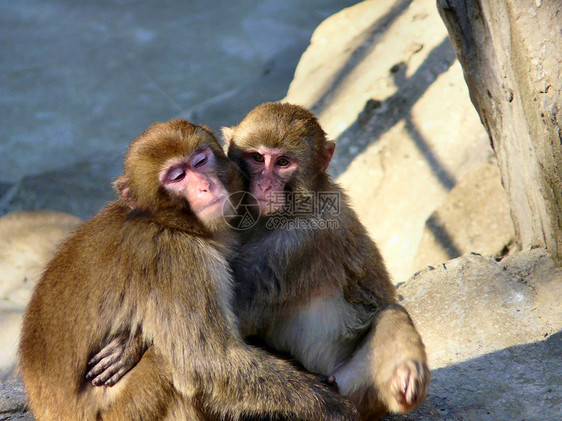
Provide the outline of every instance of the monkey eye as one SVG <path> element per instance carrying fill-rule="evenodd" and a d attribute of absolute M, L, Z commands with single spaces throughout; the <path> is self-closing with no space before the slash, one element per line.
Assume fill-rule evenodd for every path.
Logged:
<path fill-rule="evenodd" d="M 255 162 L 262 163 L 265 161 L 264 156 L 258 153 L 254 153 L 253 155 L 252 153 L 252 158 Z"/>
<path fill-rule="evenodd" d="M 180 167 L 179 167 L 172 170 L 168 173 L 167 180 L 171 182 L 176 182 L 180 181 L 185 178 L 186 173 L 184 169 Z"/>
<path fill-rule="evenodd" d="M 280 157 L 276 162 L 277 165 L 284 167 L 288 166 L 290 163 L 289 159 L 285 157 Z"/>
<path fill-rule="evenodd" d="M 206 154 L 202 157 L 198 157 L 195 161 L 193 166 L 196 168 L 200 167 L 206 164 L 208 159 Z"/>

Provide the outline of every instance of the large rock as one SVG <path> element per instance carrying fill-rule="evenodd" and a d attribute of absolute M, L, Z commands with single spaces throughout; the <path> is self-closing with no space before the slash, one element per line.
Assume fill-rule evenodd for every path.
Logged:
<path fill-rule="evenodd" d="M 437 4 L 450 33 L 456 53 L 462 65 L 472 100 L 488 132 L 498 159 L 504 185 L 507 191 L 520 248 L 547 247 L 562 265 L 562 149 L 562 3 L 558 1 L 500 1 L 468 0 L 464 1 L 438 0 Z"/>
<path fill-rule="evenodd" d="M 438 14 L 433 0 L 387 1 L 372 0 L 347 8 L 323 22 L 314 33 L 310 46 L 302 57 L 285 100 L 312 108 L 331 139 L 337 140 L 336 154 L 330 170 L 348 192 L 360 218 L 379 245 L 391 273 L 397 282 L 406 280 L 415 270 L 413 263 L 426 221 L 464 174 L 482 164 L 492 153 L 487 136 L 469 99 L 461 68 L 457 63 L 444 26 Z"/>
<path fill-rule="evenodd" d="M 437 264 L 470 252 L 474 252 L 500 258 L 514 248 L 515 235 L 506 193 L 502 186 L 498 167 L 495 160 L 485 162 L 464 176 L 460 181 L 450 192 L 444 201 L 436 210 L 426 222 L 414 261 L 413 269 L 418 270 L 430 265 Z"/>
<path fill-rule="evenodd" d="M 562 372 L 560 360 L 560 350 L 562 346 L 562 333 L 559 332 L 542 340 L 530 344 L 514 346 L 459 363 L 433 370 L 429 392 L 425 401 L 414 411 L 404 416 L 392 415 L 385 417 L 383 421 L 468 421 L 529 420 L 560 421 L 560 402 L 562 398 L 559 385 Z"/>
<path fill-rule="evenodd" d="M 434 267 L 430 267 L 419 273 L 398 288 L 402 303 L 410 312 L 426 345 L 432 379 L 427 398 L 421 408 L 404 418 L 392 417 L 387 419 L 430 420 L 472 420 L 535 419 L 538 413 L 541 420 L 558 420 L 560 415 L 562 360 L 560 353 L 562 342 L 562 269 L 556 267 L 552 258 L 543 248 L 512 254 L 498 263 L 493 258 L 469 254 Z"/>
<path fill-rule="evenodd" d="M 53 255 L 58 244 L 80 223 L 81 219 L 69 214 L 52 211 L 23 211 L 11 213 L 0 218 L 0 333 L 0 378 L 14 369 L 17 345 L 23 313 L 31 295 L 33 287 L 40 277 L 45 265 Z"/>

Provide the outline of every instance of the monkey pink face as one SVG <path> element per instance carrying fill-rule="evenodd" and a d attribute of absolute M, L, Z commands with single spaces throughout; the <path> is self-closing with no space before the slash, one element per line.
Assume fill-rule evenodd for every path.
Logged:
<path fill-rule="evenodd" d="M 260 207 L 260 213 L 263 215 L 274 212 L 286 204 L 278 197 L 274 197 L 273 193 L 280 192 L 284 192 L 285 186 L 298 168 L 298 162 L 294 157 L 282 150 L 262 147 L 245 151 L 243 157 L 249 169 L 251 178 L 250 191 L 258 200 Z"/>
<path fill-rule="evenodd" d="M 217 176 L 217 162 L 214 154 L 209 147 L 204 147 L 193 152 L 187 159 L 170 161 L 160 173 L 160 181 L 167 190 L 186 199 L 195 215 L 204 222 L 222 216 L 222 207 L 228 195 L 226 188 Z"/>

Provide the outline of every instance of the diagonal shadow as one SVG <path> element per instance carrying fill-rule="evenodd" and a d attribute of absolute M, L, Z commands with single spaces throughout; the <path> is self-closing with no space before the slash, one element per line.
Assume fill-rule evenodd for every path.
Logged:
<path fill-rule="evenodd" d="M 468 360 L 432 370 L 431 381 L 426 399 L 417 409 L 406 415 L 387 415 L 381 421 L 457 421 L 475 420 L 484 421 L 509 420 L 559 420 L 562 397 L 562 390 L 559 385 L 562 377 L 562 359 L 559 354 L 562 344 L 562 332 L 556 332 L 543 341 L 513 346 Z"/>
<path fill-rule="evenodd" d="M 425 222 L 425 227 L 431 232 L 434 237 L 439 243 L 447 255 L 449 259 L 452 259 L 461 256 L 462 252 L 455 242 L 453 235 L 449 231 L 444 225 L 439 217 L 438 213 L 434 212 Z"/>
<path fill-rule="evenodd" d="M 447 37 L 431 51 L 426 59 L 413 75 L 408 78 L 405 77 L 407 67 L 403 62 L 395 71 L 394 77 L 396 84 L 401 87 L 395 94 L 382 101 L 369 101 L 364 111 L 352 125 L 340 135 L 337 141 L 337 158 L 331 167 L 331 174 L 336 177 L 343 173 L 354 159 L 369 146 L 374 143 L 386 132 L 401 120 L 405 120 L 408 133 L 431 167 L 436 176 L 444 187 L 449 190 L 455 185 L 456 181 L 431 150 L 427 142 L 415 126 L 411 118 L 412 108 L 438 76 L 446 72 L 457 58 Z M 367 138 L 366 133 L 368 133 L 368 140 L 362 140 Z"/>
<path fill-rule="evenodd" d="M 343 67 L 336 72 L 329 82 L 330 86 L 323 90 L 323 93 L 316 99 L 312 101 L 313 105 L 311 109 L 316 115 L 321 114 L 328 102 L 327 100 L 342 86 L 342 82 L 364 59 L 376 46 L 376 39 L 381 36 L 396 19 L 409 7 L 413 0 L 401 0 L 396 2 L 388 12 L 376 21 L 367 29 L 360 36 L 364 38 L 355 49 Z"/>

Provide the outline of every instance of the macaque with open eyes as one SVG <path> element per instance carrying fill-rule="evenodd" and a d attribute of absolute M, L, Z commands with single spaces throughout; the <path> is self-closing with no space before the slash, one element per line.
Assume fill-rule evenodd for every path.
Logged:
<path fill-rule="evenodd" d="M 243 337 L 256 336 L 278 351 L 289 353 L 311 372 L 335 377 L 340 393 L 351 398 L 365 420 L 377 419 L 388 411 L 405 413 L 417 406 L 424 398 L 430 377 L 423 343 L 407 311 L 396 302 L 395 291 L 379 251 L 349 205 L 347 198 L 339 186 L 331 181 L 326 172 L 336 145 L 328 140 L 313 114 L 300 106 L 284 103 L 267 103 L 256 107 L 237 127 L 222 129 L 228 145 L 228 155 L 241 169 L 245 176 L 246 188 L 258 201 L 260 218 L 256 227 L 242 232 L 242 244 L 231 264 L 236 282 L 234 308 L 238 317 Z"/>
<path fill-rule="evenodd" d="M 315 420 L 352 420 L 357 418 L 357 411 L 346 399 L 331 392 L 312 375 L 298 371 L 290 364 L 243 342 L 231 304 L 233 280 L 227 263 L 236 242 L 223 215 L 223 206 L 228 206 L 228 194 L 240 190 L 238 175 L 209 128 L 191 124 L 183 119 L 153 125 L 132 143 L 126 156 L 124 174 L 116 181 L 121 200 L 113 202 L 74 233 L 60 248 L 37 285 L 25 314 L 19 350 L 21 371 L 31 410 L 37 420 L 233 420 L 260 417 Z M 143 349 L 129 360 L 137 363 L 113 388 L 95 388 L 86 378 L 88 363 L 95 352 L 124 338 L 122 345 L 127 349 Z"/>

